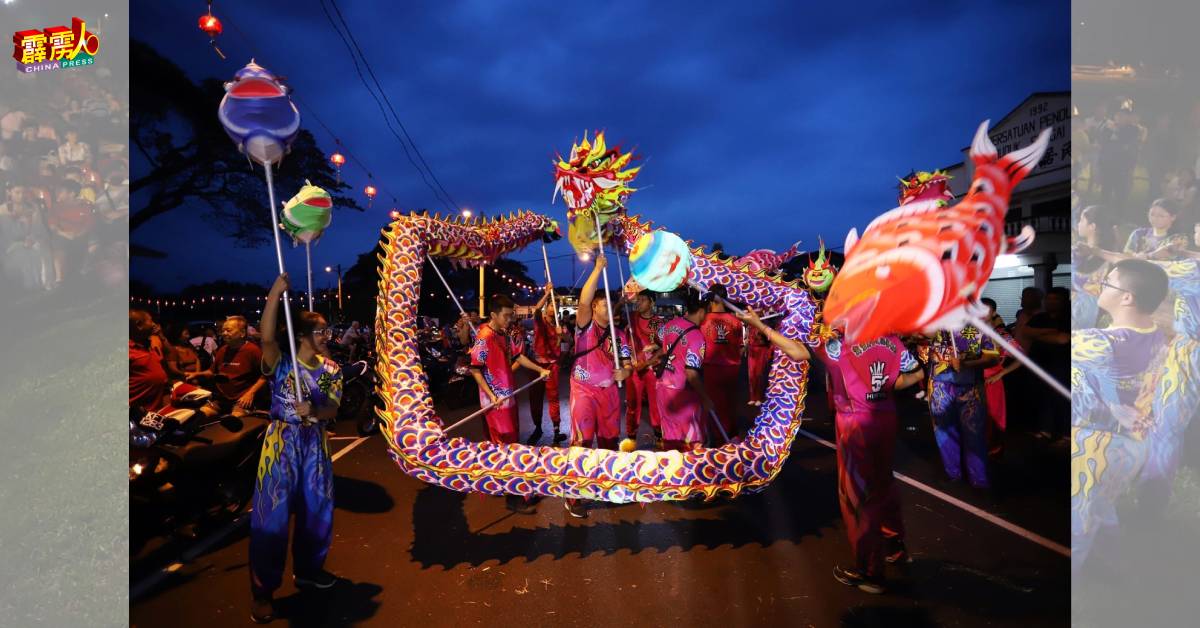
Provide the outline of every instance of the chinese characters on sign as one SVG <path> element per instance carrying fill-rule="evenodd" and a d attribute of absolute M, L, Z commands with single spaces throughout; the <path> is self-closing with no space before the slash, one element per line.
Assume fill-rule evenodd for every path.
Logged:
<path fill-rule="evenodd" d="M 12 56 L 21 72 L 29 73 L 64 68 L 92 65 L 100 44 L 98 36 L 94 33 L 88 32 L 84 21 L 73 16 L 70 30 L 64 26 L 54 26 L 40 30 L 25 30 L 15 32 L 13 37 L 14 49 Z"/>

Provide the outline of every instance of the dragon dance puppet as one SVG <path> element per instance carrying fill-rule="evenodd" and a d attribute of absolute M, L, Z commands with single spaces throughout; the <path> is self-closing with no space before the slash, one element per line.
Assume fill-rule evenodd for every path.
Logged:
<path fill-rule="evenodd" d="M 619 502 L 673 500 L 760 491 L 780 472 L 801 422 L 808 364 L 777 356 L 771 368 L 766 401 L 753 428 L 741 443 L 688 451 L 618 451 L 577 447 L 564 448 L 470 441 L 445 435 L 441 420 L 435 415 L 426 377 L 417 354 L 416 317 L 422 266 L 426 253 L 471 261 L 506 253 L 539 241 L 554 221 L 538 214 L 524 212 L 486 224 L 458 220 L 446 221 L 423 215 L 401 216 L 385 231 L 377 319 L 379 359 L 377 366 L 385 408 L 379 412 L 391 456 L 404 471 L 420 480 L 455 490 L 501 495 L 537 495 Z M 777 275 L 747 273 L 699 247 L 691 249 L 690 276 L 705 284 L 726 284 L 730 296 L 762 311 L 784 311 L 780 329 L 791 337 L 805 338 L 811 335 L 816 303 L 798 282 L 787 282 Z M 641 236 L 654 230 L 636 217 L 616 215 L 608 226 L 617 250 L 628 251 Z M 484 232 L 496 226 L 499 240 L 488 240 Z"/>
<path fill-rule="evenodd" d="M 417 215 L 402 216 L 385 229 L 377 316 L 380 392 L 385 407 L 379 411 L 391 456 L 404 471 L 418 479 L 454 490 L 501 495 L 537 495 L 619 502 L 674 500 L 761 491 L 780 472 L 801 423 L 809 365 L 776 353 L 770 368 L 766 400 L 744 441 L 685 451 L 621 451 L 474 442 L 447 436 L 435 412 L 417 352 L 416 317 L 422 266 L 426 254 L 472 265 L 538 242 L 554 223 L 549 217 L 522 212 L 484 223 Z M 577 251 L 596 250 L 596 216 L 609 244 L 627 254 L 641 237 L 656 231 L 650 223 L 626 214 L 623 207 L 638 168 L 627 168 L 632 158 L 626 153 L 606 147 L 601 133 L 573 147 L 568 160 L 558 160 L 554 183 L 568 205 L 568 236 Z M 963 270 L 946 270 L 957 287 L 988 274 L 995 255 L 1009 244 L 1001 244 L 1003 213 L 1011 186 L 1033 168 L 1049 136 L 1043 136 L 1033 148 L 998 159 L 986 137 L 976 142 L 977 176 L 970 205 L 955 207 L 963 214 L 951 260 Z M 690 247 L 686 281 L 699 285 L 724 284 L 731 300 L 742 302 L 761 312 L 782 312 L 778 328 L 784 336 L 818 344 L 817 301 L 801 281 L 786 281 L 776 273 L 748 270 L 699 247 Z M 843 279 L 834 280 L 830 301 L 860 335 L 897 325 L 890 307 L 876 309 L 880 290 L 864 282 L 863 272 L 874 278 L 880 265 L 860 259 L 854 269 L 848 257 L 842 296 L 836 293 Z M 903 284 L 904 291 L 935 298 L 934 314 L 960 306 L 967 297 L 946 295 L 947 278 L 939 274 L 940 283 L 921 284 L 925 270 L 897 262 L 894 277 L 915 279 L 917 285 Z M 919 203 L 902 208 L 914 229 L 935 232 L 956 216 L 940 216 Z M 864 252 L 875 246 L 876 230 L 869 228 L 854 252 Z M 963 229 L 976 229 L 984 254 L 979 256 Z M 923 306 L 896 308 L 919 324 Z M 876 222 L 882 224 L 894 219 L 890 214 Z M 938 269 L 940 253 L 932 258 Z"/>
<path fill-rule="evenodd" d="M 581 142 L 573 145 L 567 160 L 558 157 L 555 166 L 555 186 L 552 202 L 560 193 L 567 207 L 568 239 L 578 254 L 590 253 L 596 250 L 598 238 L 596 224 L 598 216 L 601 231 L 615 217 L 624 213 L 626 199 L 637 189 L 628 187 L 640 171 L 640 167 L 628 167 L 633 159 L 632 153 L 622 152 L 619 147 L 607 148 L 603 131 L 596 131 L 592 141 L 588 140 L 586 131 Z"/>

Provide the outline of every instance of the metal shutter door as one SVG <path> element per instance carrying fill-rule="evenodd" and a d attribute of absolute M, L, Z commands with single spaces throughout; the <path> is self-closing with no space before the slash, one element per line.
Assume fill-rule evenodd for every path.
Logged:
<path fill-rule="evenodd" d="M 1023 289 L 1034 285 L 1034 278 L 1029 276 L 989 280 L 981 296 L 993 299 L 997 304 L 997 311 L 1004 320 L 1005 324 L 1012 323 L 1015 319 L 1016 313 L 1020 308 L 1021 293 Z"/>

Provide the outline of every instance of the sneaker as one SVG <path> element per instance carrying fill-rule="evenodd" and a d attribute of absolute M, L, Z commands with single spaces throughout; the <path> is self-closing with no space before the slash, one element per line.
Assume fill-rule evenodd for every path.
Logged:
<path fill-rule="evenodd" d="M 859 572 L 835 566 L 833 573 L 835 579 L 845 585 L 855 587 L 864 592 L 872 594 L 882 594 L 885 590 L 879 579 L 870 579 L 860 574 Z"/>
<path fill-rule="evenodd" d="M 553 442 L 556 444 L 566 441 L 568 437 L 566 434 L 558 431 L 556 431 L 553 438 Z"/>
<path fill-rule="evenodd" d="M 297 588 L 304 589 L 328 589 L 332 587 L 337 583 L 339 579 L 336 575 L 324 570 L 320 570 L 313 574 L 306 576 L 294 575 L 294 582 Z"/>
<path fill-rule="evenodd" d="M 252 603 L 251 612 L 251 620 L 257 624 L 264 624 L 269 623 L 275 619 L 273 603 L 271 596 L 265 597 L 255 597 Z"/>
<path fill-rule="evenodd" d="M 564 502 L 566 512 L 572 517 L 581 519 L 589 517 L 586 508 L 582 503 L 578 503 L 569 499 Z"/>
<path fill-rule="evenodd" d="M 907 551 L 905 544 L 900 538 L 897 537 L 886 540 L 889 546 L 888 552 L 885 557 L 885 561 L 890 564 L 909 564 L 913 562 L 911 555 Z"/>
<path fill-rule="evenodd" d="M 508 495 L 506 498 L 506 508 L 510 511 L 517 514 L 532 514 L 536 512 L 536 507 L 522 496 Z"/>

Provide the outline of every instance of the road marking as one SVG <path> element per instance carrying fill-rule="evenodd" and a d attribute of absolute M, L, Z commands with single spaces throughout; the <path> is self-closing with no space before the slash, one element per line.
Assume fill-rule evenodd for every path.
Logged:
<path fill-rule="evenodd" d="M 139 598 L 169 575 L 178 571 L 186 564 L 203 554 L 211 547 L 244 524 L 249 520 L 250 510 L 213 534 L 185 550 L 178 560 L 151 574 L 130 588 L 130 601 L 135 600 Z M 358 439 L 336 452 L 330 459 L 334 463 L 370 437 L 345 437 Z"/>
<path fill-rule="evenodd" d="M 332 462 L 336 462 L 340 458 L 348 453 L 363 442 L 366 441 L 370 437 L 359 437 L 359 438 L 334 454 L 331 459 Z"/>
<path fill-rule="evenodd" d="M 1017 535 L 1062 555 L 1069 557 L 1071 553 L 1070 549 L 1064 546 L 950 495 L 899 472 L 894 472 L 893 475 L 903 482 Z M 800 434 L 829 448 L 836 450 L 835 444 L 803 429 L 798 429 Z"/>

